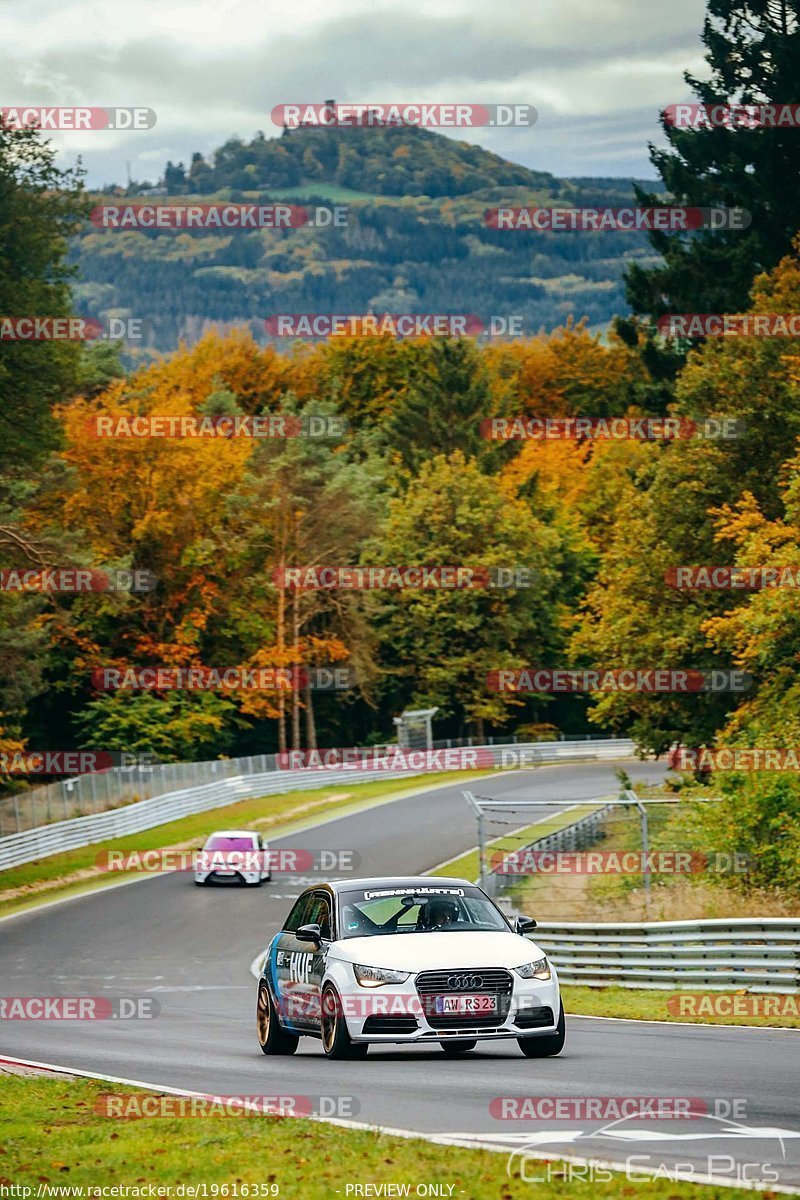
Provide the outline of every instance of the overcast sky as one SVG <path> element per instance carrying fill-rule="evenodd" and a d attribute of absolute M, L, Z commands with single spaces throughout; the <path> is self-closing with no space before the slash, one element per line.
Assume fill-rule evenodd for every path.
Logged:
<path fill-rule="evenodd" d="M 82 155 L 90 186 L 125 179 L 127 161 L 135 179 L 155 179 L 167 159 L 188 161 L 193 150 L 209 153 L 230 135 L 279 134 L 269 118 L 272 107 L 283 102 L 360 101 L 530 103 L 540 111 L 533 129 L 483 130 L 458 134 L 517 162 L 561 175 L 654 175 L 647 156 L 647 140 L 661 140 L 657 116 L 661 107 L 690 97 L 681 72 L 703 73 L 700 34 L 705 8 L 704 0 L 674 0 L 667 6 L 641 0 L 513 0 L 491 5 L 481 0 L 407 0 L 401 5 L 384 0 L 142 0 L 126 5 L 114 0 L 0 0 L 0 103 L 4 105 L 147 106 L 159 114 L 155 129 L 125 134 L 107 131 L 55 134 L 62 166 Z"/>

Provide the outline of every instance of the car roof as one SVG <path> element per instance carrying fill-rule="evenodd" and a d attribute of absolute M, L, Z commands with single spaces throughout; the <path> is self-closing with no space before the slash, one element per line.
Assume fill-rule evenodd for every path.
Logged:
<path fill-rule="evenodd" d="M 215 830 L 208 834 L 208 837 L 251 837 L 258 836 L 257 831 L 251 830 Z"/>
<path fill-rule="evenodd" d="M 314 888 L 324 887 L 336 894 L 368 888 L 372 890 L 381 889 L 407 888 L 411 891 L 419 887 L 447 887 L 451 886 L 470 887 L 475 886 L 471 881 L 456 877 L 424 876 L 401 876 L 397 877 L 374 877 L 328 881 L 310 887 L 305 890 L 314 890 Z"/>

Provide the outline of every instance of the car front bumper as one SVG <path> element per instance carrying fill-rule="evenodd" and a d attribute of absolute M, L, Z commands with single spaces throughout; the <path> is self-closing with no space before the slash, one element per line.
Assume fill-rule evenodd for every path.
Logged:
<path fill-rule="evenodd" d="M 238 883 L 255 884 L 269 879 L 269 873 L 256 871 L 194 871 L 194 881 L 199 884 L 208 883 L 218 883 L 223 884 Z"/>
<path fill-rule="evenodd" d="M 477 1021 L 464 1014 L 444 1020 L 440 1017 L 431 1017 L 426 1001 L 431 998 L 419 996 L 414 975 L 403 984 L 384 985 L 374 989 L 362 987 L 349 978 L 332 979 L 341 999 L 342 1012 L 351 1039 L 356 1042 L 409 1044 L 413 1043 L 442 1042 L 459 1039 L 486 1040 L 544 1036 L 555 1034 L 560 1014 L 560 991 L 556 973 L 553 969 L 550 980 L 523 980 L 512 972 L 513 986 L 506 1012 L 497 1015 L 497 1019 L 483 1018 Z"/>

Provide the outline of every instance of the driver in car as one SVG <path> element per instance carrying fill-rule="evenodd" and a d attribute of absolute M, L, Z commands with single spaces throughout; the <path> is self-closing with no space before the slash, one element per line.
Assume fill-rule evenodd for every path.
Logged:
<path fill-rule="evenodd" d="M 459 918 L 458 906 L 454 900 L 443 898 L 438 898 L 428 901 L 425 910 L 425 924 L 428 929 L 445 928 L 457 923 Z"/>

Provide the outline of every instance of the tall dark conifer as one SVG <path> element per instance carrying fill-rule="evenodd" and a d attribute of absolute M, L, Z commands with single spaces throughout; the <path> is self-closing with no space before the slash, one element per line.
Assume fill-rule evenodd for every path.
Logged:
<path fill-rule="evenodd" d="M 664 259 L 664 264 L 650 269 L 634 264 L 627 275 L 627 296 L 634 313 L 656 316 L 672 312 L 732 312 L 747 309 L 750 284 L 758 273 L 771 269 L 789 250 L 800 223 L 800 129 L 792 126 L 745 128 L 725 127 L 682 129 L 671 127 L 662 115 L 668 149 L 650 148 L 650 159 L 675 202 L 700 207 L 741 206 L 753 216 L 749 228 L 691 235 L 653 232 L 649 240 Z M 710 0 L 702 36 L 711 77 L 703 81 L 686 72 L 685 78 L 702 105 L 790 104 L 800 101 L 800 2 L 785 0 Z M 640 203 L 657 204 L 658 197 L 639 190 Z"/>

